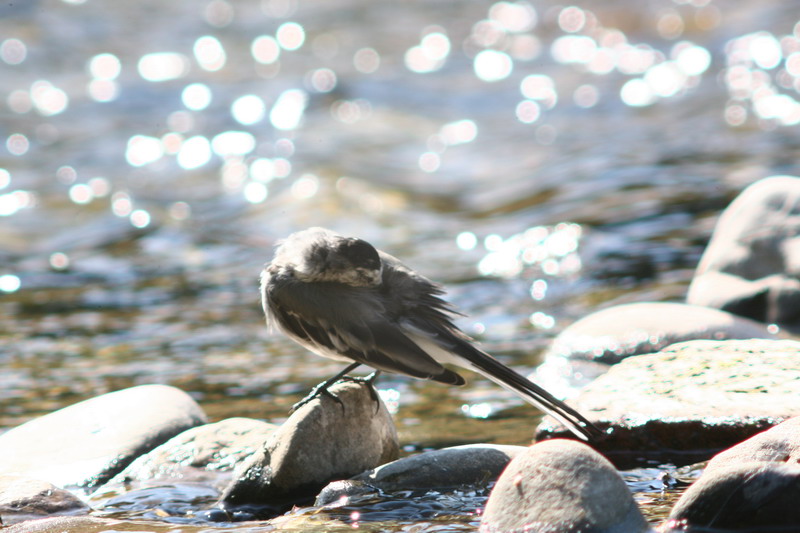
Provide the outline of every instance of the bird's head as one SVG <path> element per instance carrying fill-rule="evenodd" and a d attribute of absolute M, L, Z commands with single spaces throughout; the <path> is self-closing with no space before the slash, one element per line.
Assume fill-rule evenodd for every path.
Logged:
<path fill-rule="evenodd" d="M 357 238 L 346 237 L 322 228 L 312 228 L 296 233 L 287 238 L 278 250 L 278 255 L 286 255 L 292 264 L 295 277 L 301 281 L 314 282 L 333 282 L 362 287 L 376 286 L 381 282 L 382 270 L 382 262 L 378 252 L 374 247 L 365 241 Z"/>

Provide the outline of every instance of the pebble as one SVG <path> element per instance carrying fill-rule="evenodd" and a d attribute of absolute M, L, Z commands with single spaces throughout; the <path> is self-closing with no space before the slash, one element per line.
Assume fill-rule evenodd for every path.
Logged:
<path fill-rule="evenodd" d="M 90 509 L 82 500 L 67 490 L 61 489 L 46 481 L 16 476 L 2 475 L 0 479 L 0 516 L 3 520 L 2 524 L 9 525 L 38 517 L 67 514 L 87 514 Z"/>

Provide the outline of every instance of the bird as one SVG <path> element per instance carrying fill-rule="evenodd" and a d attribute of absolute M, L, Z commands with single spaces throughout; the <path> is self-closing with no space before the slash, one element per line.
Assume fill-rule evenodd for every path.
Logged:
<path fill-rule="evenodd" d="M 587 418 L 530 380 L 505 365 L 479 347 L 476 342 L 453 323 L 454 318 L 463 315 L 444 299 L 443 287 L 416 272 L 391 255 L 379 250 L 360 238 L 344 236 L 323 227 L 312 227 L 292 234 L 277 242 L 272 260 L 265 265 L 260 277 L 261 299 L 268 327 L 278 329 L 301 346 L 320 356 L 349 363 L 344 370 L 316 387 L 298 406 L 327 391 L 328 387 L 362 364 L 375 369 L 372 380 L 382 371 L 458 386 L 466 384 L 464 377 L 449 367 L 455 366 L 479 373 L 559 420 L 581 440 L 591 441 L 601 433 Z"/>

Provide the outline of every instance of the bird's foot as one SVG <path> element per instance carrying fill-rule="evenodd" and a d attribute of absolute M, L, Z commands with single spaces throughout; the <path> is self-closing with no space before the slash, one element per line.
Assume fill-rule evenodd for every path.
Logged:
<path fill-rule="evenodd" d="M 376 414 L 380 404 L 380 398 L 374 385 L 374 384 L 381 372 L 382 371 L 377 370 L 366 376 L 362 377 L 357 377 L 345 375 L 339 380 L 357 383 L 364 383 L 368 385 L 368 389 L 372 400 L 376 402 Z"/>
<path fill-rule="evenodd" d="M 323 395 L 332 399 L 338 403 L 344 411 L 344 404 L 336 395 L 329 391 L 329 387 L 335 383 L 323 382 L 314 387 L 308 395 L 293 405 L 290 410 L 290 414 L 294 413 L 300 408 Z"/>
<path fill-rule="evenodd" d="M 314 387 L 308 395 L 298 402 L 293 405 L 290 411 L 290 415 L 306 404 L 324 395 L 334 400 L 345 410 L 343 402 L 334 394 L 328 388 L 339 382 L 344 382 L 363 383 L 367 384 L 371 398 L 380 406 L 380 399 L 374 385 L 375 381 L 379 375 L 381 371 L 376 371 L 364 377 L 358 377 L 346 375 L 342 375 L 335 381 L 329 380 L 321 383 Z"/>

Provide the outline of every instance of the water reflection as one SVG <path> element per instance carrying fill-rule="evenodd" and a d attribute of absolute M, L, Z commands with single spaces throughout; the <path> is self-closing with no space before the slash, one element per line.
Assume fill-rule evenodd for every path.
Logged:
<path fill-rule="evenodd" d="M 800 113 L 800 31 L 791 4 L 749 2 L 734 4 L 682 0 L 659 6 L 636 2 L 559 4 L 547 1 L 393 3 L 336 1 L 325 7 L 301 0 L 209 1 L 199 4 L 183 2 L 105 3 L 49 2 L 40 10 L 21 8 L 0 19 L 0 110 L 4 126 L 0 146 L 0 289 L 3 293 L 0 356 L 12 384 L 0 394 L 0 413 L 6 426 L 105 390 L 146 382 L 172 382 L 200 397 L 215 417 L 242 415 L 281 417 L 297 395 L 335 370 L 265 332 L 257 295 L 257 275 L 277 238 L 317 223 L 369 239 L 445 285 L 455 304 L 471 316 L 460 324 L 492 351 L 520 367 L 535 367 L 539 352 L 564 325 L 603 306 L 625 301 L 681 299 L 717 213 L 742 186 L 773 171 L 796 174 Z M 455 428 L 446 440 L 472 433 L 463 416 L 485 417 L 500 392 L 476 379 L 469 390 L 442 392 L 422 384 L 391 387 L 406 445 L 426 447 L 443 439 L 418 432 L 409 410 L 438 404 Z M 530 412 L 510 420 L 509 441 L 529 441 Z"/>

